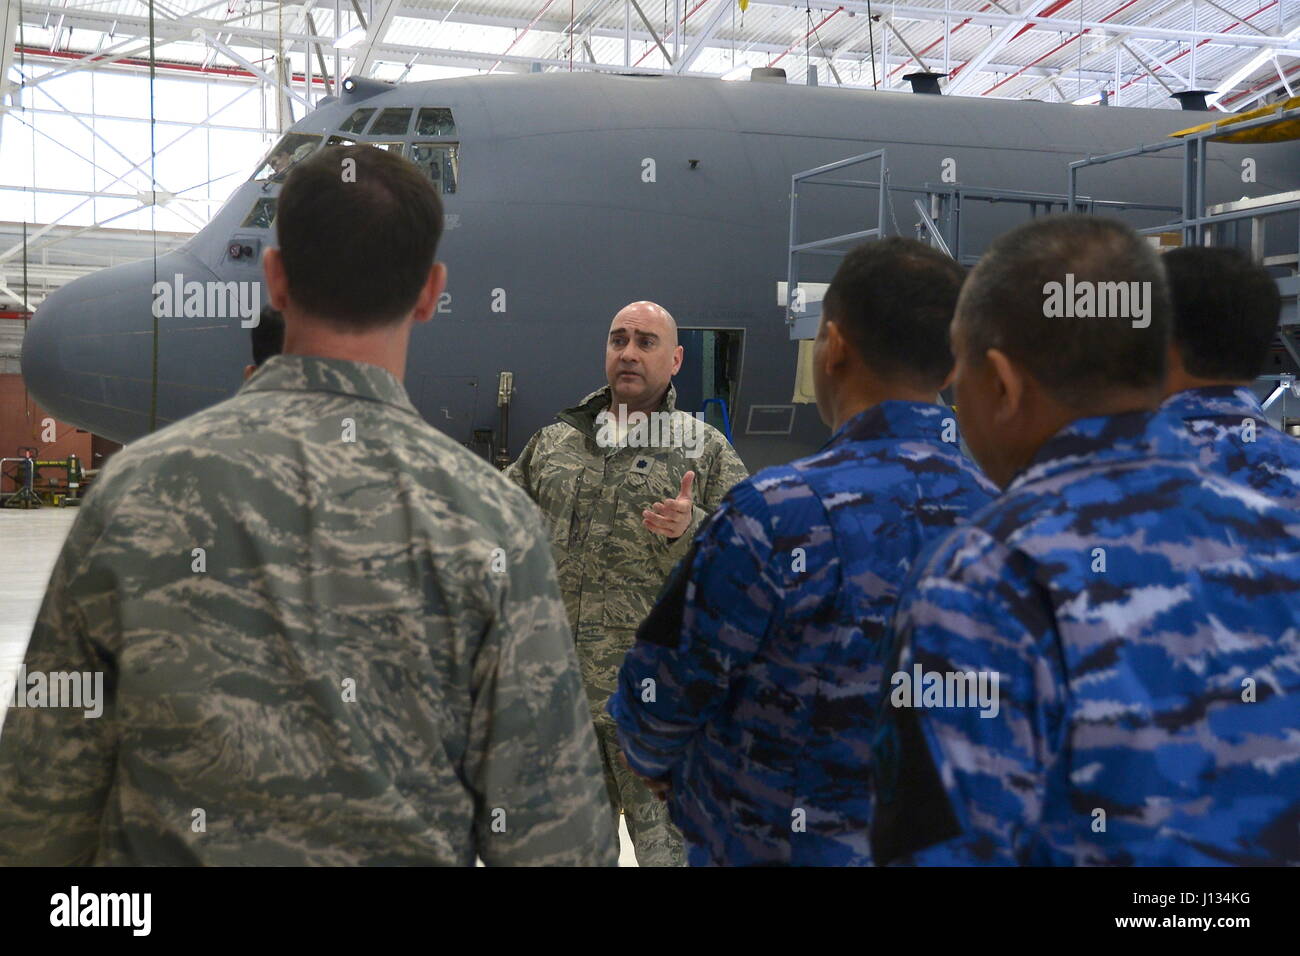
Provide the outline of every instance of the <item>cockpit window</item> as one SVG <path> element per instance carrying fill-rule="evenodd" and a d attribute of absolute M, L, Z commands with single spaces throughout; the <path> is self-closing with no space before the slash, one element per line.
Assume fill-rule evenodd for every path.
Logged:
<path fill-rule="evenodd" d="M 277 202 L 275 198 L 259 198 L 241 224 L 241 228 L 270 228 L 275 216 Z"/>
<path fill-rule="evenodd" d="M 289 133 L 284 136 L 271 151 L 252 178 L 256 181 L 264 181 L 283 182 L 290 168 L 313 153 L 323 138 L 319 135 Z"/>
<path fill-rule="evenodd" d="M 345 122 L 339 127 L 341 132 L 350 133 L 358 133 L 362 131 L 370 118 L 376 111 L 374 108 L 359 108 L 353 112 Z"/>
<path fill-rule="evenodd" d="M 452 194 L 456 192 L 458 176 L 458 144 L 448 144 L 415 143 L 411 149 L 411 160 L 425 172 L 442 194 Z"/>
<path fill-rule="evenodd" d="M 453 136 L 457 133 L 451 110 L 446 108 L 424 108 L 419 111 L 416 134 L 422 136 Z"/>
<path fill-rule="evenodd" d="M 369 135 L 405 135 L 409 127 L 413 109 L 391 108 L 382 112 L 369 131 Z"/>

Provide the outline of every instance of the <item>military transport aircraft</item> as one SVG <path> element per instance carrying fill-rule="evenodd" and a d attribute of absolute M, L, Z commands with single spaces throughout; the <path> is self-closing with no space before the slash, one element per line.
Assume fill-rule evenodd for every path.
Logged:
<path fill-rule="evenodd" d="M 364 143 L 399 151 L 425 170 L 443 192 L 447 221 L 439 257 L 449 265 L 449 286 L 434 321 L 415 330 L 406 385 L 426 419 L 486 456 L 510 459 L 534 431 L 603 382 L 604 335 L 613 312 L 629 301 L 652 298 L 678 319 L 687 358 L 677 381 L 681 406 L 724 424 L 751 470 L 806 454 L 828 437 L 813 405 L 794 401 L 798 349 L 784 302 L 791 235 L 791 175 L 879 149 L 885 154 L 800 188 L 797 242 L 882 228 L 889 234 L 915 235 L 918 222 L 937 212 L 951 244 L 960 205 L 960 257 L 970 261 L 998 232 L 1049 206 L 1024 203 L 1024 193 L 1064 194 L 1070 161 L 1159 140 L 1198 118 L 1180 111 L 1069 105 L 675 77 L 578 73 L 477 76 L 401 86 L 352 77 L 342 93 L 294 124 L 203 230 L 178 251 L 80 278 L 49 295 L 31 322 L 23 350 L 23 373 L 34 398 L 56 417 L 115 440 L 130 440 L 233 394 L 249 355 L 248 333 L 234 304 L 185 308 L 181 291 L 158 325 L 154 391 L 154 282 L 214 284 L 258 281 L 262 251 L 272 243 L 276 196 L 291 165 L 329 143 Z M 1289 147 L 1215 147 L 1211 181 L 1231 200 L 1292 189 L 1297 152 Z M 1100 168 L 1083 189 L 1099 198 L 1176 206 L 1183 186 L 1179 149 L 1128 161 L 1120 176 Z M 803 254 L 802 280 L 825 282 L 837 259 Z M 1256 182 L 1240 183 L 1237 153 L 1257 157 Z M 507 421 L 498 402 L 502 372 L 513 375 Z M 1171 213 L 1147 210 L 1135 225 L 1170 222 Z M 889 185 L 882 218 L 879 189 L 882 165 Z"/>

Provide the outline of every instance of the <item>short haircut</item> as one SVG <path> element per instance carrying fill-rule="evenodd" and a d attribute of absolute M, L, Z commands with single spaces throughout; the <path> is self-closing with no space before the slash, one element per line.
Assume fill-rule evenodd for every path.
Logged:
<path fill-rule="evenodd" d="M 1202 378 L 1249 382 L 1261 373 L 1280 320 L 1281 299 L 1276 282 L 1263 267 L 1256 265 L 1244 252 L 1233 248 L 1184 247 L 1170 251 L 1163 256 L 1174 307 L 1173 339 L 1188 374 Z"/>
<path fill-rule="evenodd" d="M 958 310 L 968 356 L 980 356 L 995 347 L 1026 369 L 1055 400 L 1073 409 L 1088 409 L 1114 390 L 1158 390 L 1164 380 L 1172 310 L 1164 271 L 1154 247 L 1121 222 L 1098 217 L 1072 214 L 1038 217 L 998 238 L 973 269 L 962 292 Z M 1048 304 L 1060 290 L 1059 304 L 1066 298 L 1065 291 L 1088 281 L 1101 300 L 1101 283 L 1141 283 L 1122 287 L 1126 297 L 1135 291 L 1146 300 L 1146 327 L 1134 327 L 1133 308 L 1119 315 L 1085 317 L 1052 315 Z"/>
<path fill-rule="evenodd" d="M 847 253 L 823 298 L 823 316 L 837 325 L 869 369 L 887 379 L 938 391 L 954 364 L 949 341 L 949 328 L 965 272 L 953 259 L 913 239 L 894 237 L 865 243 Z"/>
<path fill-rule="evenodd" d="M 284 322 L 281 313 L 270 305 L 266 305 L 261 310 L 258 324 L 250 329 L 253 363 L 259 367 L 269 358 L 279 354 L 283 351 L 284 331 Z"/>
<path fill-rule="evenodd" d="M 442 205 L 437 190 L 417 166 L 393 153 L 369 145 L 327 147 L 294 167 L 278 198 L 275 226 L 291 299 L 309 315 L 350 331 L 395 323 L 412 310 L 433 266 L 443 225 Z"/>

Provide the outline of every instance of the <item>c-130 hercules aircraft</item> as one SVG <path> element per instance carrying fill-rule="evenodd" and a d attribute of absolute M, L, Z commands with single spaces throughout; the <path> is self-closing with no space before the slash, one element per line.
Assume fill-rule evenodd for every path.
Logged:
<path fill-rule="evenodd" d="M 680 408 L 706 411 L 719 426 L 724 403 L 735 447 L 752 470 L 810 453 L 828 437 L 813 406 L 794 401 L 798 346 L 779 289 L 788 272 L 793 174 L 877 149 L 887 154 L 863 174 L 800 196 L 799 241 L 869 229 L 878 224 L 880 168 L 888 168 L 883 231 L 913 235 L 926 189 L 965 186 L 1062 194 L 1070 161 L 1162 139 L 1195 118 L 1178 111 L 1021 102 L 676 77 L 574 73 L 468 77 L 397 86 L 353 77 L 341 94 L 296 123 L 207 225 L 177 252 L 114 268 L 74 281 L 50 295 L 31 322 L 21 360 L 28 388 L 42 406 L 62 420 L 123 443 L 223 399 L 237 390 L 250 339 L 239 315 L 176 315 L 159 320 L 156 400 L 153 387 L 154 282 L 258 282 L 262 250 L 272 243 L 275 200 L 290 165 L 326 144 L 359 142 L 402 151 L 442 188 L 447 222 L 439 253 L 449 270 L 449 286 L 434 321 L 414 331 L 406 381 L 412 400 L 428 421 L 485 454 L 508 462 L 534 431 L 603 382 L 604 335 L 609 317 L 630 300 L 653 299 L 671 310 L 679 324 L 687 358 L 676 379 Z M 1128 161 L 1122 184 L 1084 183 L 1099 198 L 1178 205 L 1182 180 L 1177 150 Z M 1256 182 L 1240 183 L 1235 146 L 1213 160 L 1209 180 L 1234 198 L 1293 189 L 1294 147 L 1256 151 Z M 1026 204 L 1006 201 L 962 212 L 960 254 L 966 261 L 1026 215 Z M 825 255 L 800 272 L 801 281 L 827 281 L 839 259 Z M 502 371 L 514 378 L 507 423 L 498 403 Z M 1147 211 L 1134 225 L 1166 223 L 1171 214 Z"/>

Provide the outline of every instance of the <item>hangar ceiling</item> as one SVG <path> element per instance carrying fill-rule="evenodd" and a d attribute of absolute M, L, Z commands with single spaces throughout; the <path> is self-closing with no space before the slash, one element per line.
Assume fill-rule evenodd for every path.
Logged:
<path fill-rule="evenodd" d="M 1289 94 L 1300 79 L 1300 0 L 911 0 L 905 3 L 766 0 L 729 0 L 309 0 L 292 3 L 245 0 L 11 0 L 0 9 L 1 148 L 22 136 L 24 166 L 0 162 L 0 219 L 6 239 L 28 220 L 27 297 L 14 287 L 19 255 L 8 241 L 0 252 L 0 310 L 36 305 L 46 291 L 99 264 L 95 254 L 79 259 L 65 251 L 102 234 L 131 249 L 139 240 L 117 227 L 165 233 L 168 245 L 203 225 L 238 181 L 238 171 L 209 160 L 201 173 L 162 175 L 145 160 L 142 139 L 169 125 L 168 145 L 197 129 L 208 154 L 236 153 L 243 162 L 335 89 L 339 76 L 364 75 L 392 81 L 413 81 L 468 74 L 597 70 L 745 78 L 753 67 L 782 67 L 791 82 L 904 91 L 907 73 L 942 73 L 944 94 L 1177 109 L 1170 95 L 1189 89 L 1213 90 L 1212 105 L 1234 112 Z M 152 108 L 153 81 L 205 86 L 203 104 L 160 118 Z M 86 181 L 55 183 L 38 147 L 87 157 Z M 76 77 L 134 77 L 138 87 L 118 86 L 72 103 L 63 91 Z M 147 112 L 126 108 L 137 99 L 151 102 Z"/>

